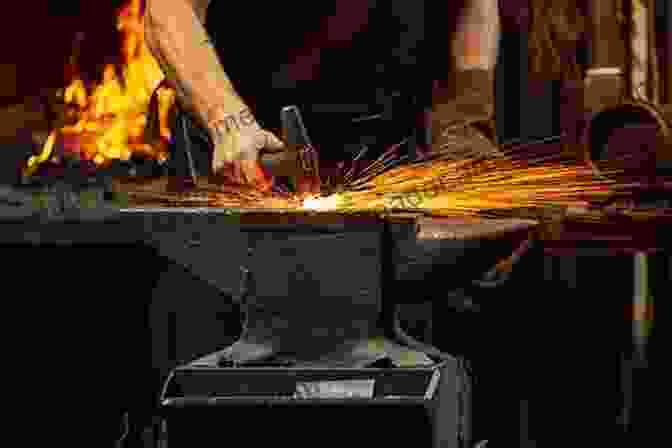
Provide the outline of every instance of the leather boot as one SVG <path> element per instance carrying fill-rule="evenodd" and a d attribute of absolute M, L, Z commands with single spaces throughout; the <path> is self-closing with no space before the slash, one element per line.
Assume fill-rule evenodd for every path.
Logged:
<path fill-rule="evenodd" d="M 454 71 L 447 81 L 435 83 L 433 94 L 433 103 L 431 116 L 432 136 L 432 158 L 451 159 L 501 157 L 502 153 L 498 150 L 494 117 L 494 70 L 470 69 Z"/>

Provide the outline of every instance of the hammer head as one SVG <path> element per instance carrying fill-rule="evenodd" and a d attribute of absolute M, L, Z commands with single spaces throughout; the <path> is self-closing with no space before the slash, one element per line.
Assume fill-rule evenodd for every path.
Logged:
<path fill-rule="evenodd" d="M 300 176 L 305 174 L 303 166 L 301 162 L 301 154 L 302 148 L 293 145 L 289 145 L 281 150 L 272 152 L 267 150 L 263 151 L 260 155 L 260 163 L 265 172 L 273 176 L 287 177 Z"/>
<path fill-rule="evenodd" d="M 280 177 L 307 178 L 308 177 L 319 178 L 318 158 L 305 128 L 298 106 L 288 106 L 283 108 L 281 112 L 282 136 L 286 144 L 285 148 L 279 151 L 264 150 L 260 155 L 260 164 L 268 174 Z"/>

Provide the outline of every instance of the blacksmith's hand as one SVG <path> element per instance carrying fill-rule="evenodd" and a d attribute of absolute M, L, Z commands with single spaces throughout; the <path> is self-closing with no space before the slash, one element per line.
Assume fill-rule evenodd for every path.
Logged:
<path fill-rule="evenodd" d="M 213 173 L 226 177 L 236 183 L 259 186 L 268 182 L 259 164 L 259 154 L 261 150 L 278 150 L 284 148 L 283 142 L 271 132 L 262 128 L 256 120 L 249 109 L 245 108 L 237 114 L 224 115 L 215 123 L 210 126 L 212 140 L 214 144 L 214 152 L 212 162 Z"/>

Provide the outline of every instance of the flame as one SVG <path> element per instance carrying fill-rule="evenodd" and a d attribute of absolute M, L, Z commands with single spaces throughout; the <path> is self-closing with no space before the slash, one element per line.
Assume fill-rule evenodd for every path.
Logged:
<path fill-rule="evenodd" d="M 158 98 L 161 143 L 154 146 L 147 144 L 144 137 L 151 95 L 163 80 L 164 76 L 157 62 L 147 48 L 144 37 L 144 20 L 141 7 L 141 0 L 130 0 L 118 12 L 117 29 L 122 34 L 123 76 L 123 85 L 118 78 L 113 65 L 105 66 L 102 82 L 88 88 L 76 73 L 72 82 L 63 91 L 63 101 L 71 107 L 76 122 L 53 131 L 43 148 L 42 154 L 28 160 L 27 173 L 34 171 L 39 164 L 58 155 L 53 154 L 54 140 L 58 138 L 66 155 L 94 161 L 99 166 L 115 159 L 127 160 L 136 154 L 158 160 L 165 160 L 167 156 L 167 146 L 171 136 L 168 121 L 168 114 L 175 101 L 175 93 L 172 89 L 161 87 L 157 92 Z M 76 61 L 71 61 L 71 65 L 76 65 Z"/>
<path fill-rule="evenodd" d="M 43 147 L 41 154 L 37 156 L 31 156 L 28 161 L 28 165 L 25 174 L 30 176 L 40 164 L 45 162 L 49 159 L 52 154 L 55 142 L 56 136 L 55 132 L 51 132 L 48 137 Z"/>

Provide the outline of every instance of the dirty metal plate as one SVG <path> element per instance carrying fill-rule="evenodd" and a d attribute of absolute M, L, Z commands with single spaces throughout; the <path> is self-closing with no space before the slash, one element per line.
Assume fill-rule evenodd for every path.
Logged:
<path fill-rule="evenodd" d="M 313 312 L 321 319 L 323 313 L 339 313 L 342 309 L 342 300 L 346 298 L 361 310 L 380 306 L 381 244 L 380 233 L 372 229 L 368 231 L 350 231 L 341 233 L 321 234 L 297 232 L 266 232 L 250 235 L 253 251 L 247 266 L 255 275 L 255 293 L 258 298 L 264 298 L 265 306 L 272 310 L 278 303 L 265 298 L 292 298 L 282 302 L 283 308 L 294 307 L 308 313 Z"/>

